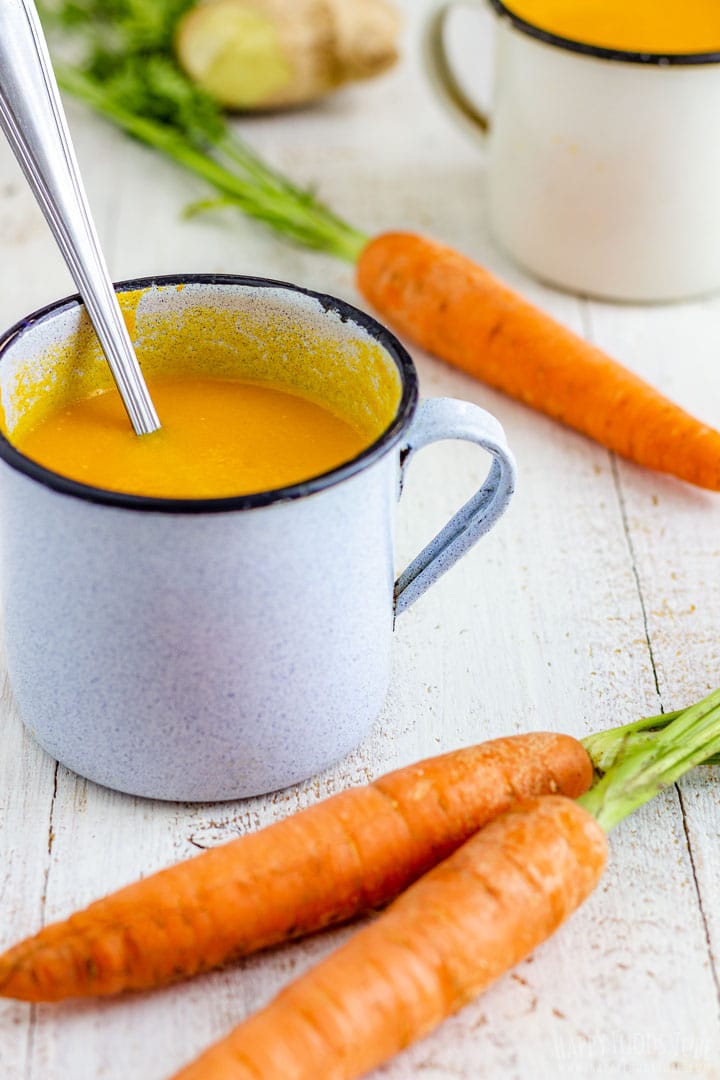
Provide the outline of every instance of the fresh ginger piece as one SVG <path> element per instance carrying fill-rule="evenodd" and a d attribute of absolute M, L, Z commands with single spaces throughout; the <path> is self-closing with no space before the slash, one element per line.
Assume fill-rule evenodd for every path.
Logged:
<path fill-rule="evenodd" d="M 398 12 L 385 0 L 211 0 L 194 6 L 179 22 L 175 44 L 178 60 L 187 74 L 226 108 L 244 110 L 271 108 L 307 103 L 321 97 L 346 82 L 378 75 L 397 60 Z"/>

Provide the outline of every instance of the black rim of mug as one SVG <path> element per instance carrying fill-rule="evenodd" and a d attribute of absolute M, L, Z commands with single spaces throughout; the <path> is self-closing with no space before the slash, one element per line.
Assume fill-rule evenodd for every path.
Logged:
<path fill-rule="evenodd" d="M 501 0 L 488 0 L 500 16 L 507 17 L 517 29 L 549 45 L 600 59 L 637 64 L 661 66 L 690 66 L 720 63 L 720 51 L 689 53 L 666 53 L 640 52 L 597 46 L 570 39 L 543 29 L 517 15 Z"/>
<path fill-rule="evenodd" d="M 119 293 L 154 287 L 170 287 L 185 285 L 241 286 L 262 289 L 281 289 L 317 300 L 325 312 L 336 312 L 343 321 L 349 321 L 362 328 L 382 346 L 395 363 L 401 379 L 402 395 L 392 422 L 370 445 L 349 461 L 334 469 L 294 485 L 250 494 L 216 498 L 166 498 L 128 494 L 80 483 L 48 469 L 25 456 L 0 431 L 0 458 L 15 469 L 55 491 L 91 502 L 126 509 L 150 512 L 196 514 L 256 509 L 309 496 L 336 485 L 369 467 L 399 442 L 416 410 L 418 398 L 418 378 L 413 362 L 407 351 L 389 330 L 365 312 L 340 299 L 280 280 L 252 276 L 209 274 L 180 274 L 137 278 L 114 283 L 115 292 Z M 29 329 L 49 320 L 71 308 L 83 306 L 80 295 L 76 294 L 53 302 L 24 317 L 0 336 L 0 362 L 17 337 Z"/>

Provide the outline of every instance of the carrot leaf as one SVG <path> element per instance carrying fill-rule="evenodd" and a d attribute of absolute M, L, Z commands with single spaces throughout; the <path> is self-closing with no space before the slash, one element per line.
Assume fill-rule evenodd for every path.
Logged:
<path fill-rule="evenodd" d="M 584 746 L 592 760 L 597 773 L 604 774 L 626 754 L 639 745 L 653 739 L 657 733 L 667 727 L 670 722 L 680 716 L 683 710 L 679 710 L 674 712 L 648 717 L 619 727 L 598 732 L 582 740 Z"/>
<path fill-rule="evenodd" d="M 53 60 L 59 87 L 87 104 L 130 135 L 157 150 L 182 167 L 200 177 L 216 191 L 215 206 L 232 206 L 300 245 L 355 262 L 369 238 L 332 212 L 314 193 L 296 186 L 268 165 L 232 131 L 216 101 L 189 79 L 178 65 L 172 48 L 176 21 L 193 0 L 58 0 L 39 4 L 44 23 L 61 46 L 77 46 L 80 54 L 71 63 Z"/>
<path fill-rule="evenodd" d="M 720 688 L 696 704 L 671 716 L 648 718 L 583 741 L 594 764 L 605 773 L 590 790 L 578 800 L 591 813 L 607 831 L 697 765 L 707 762 L 720 753 Z"/>

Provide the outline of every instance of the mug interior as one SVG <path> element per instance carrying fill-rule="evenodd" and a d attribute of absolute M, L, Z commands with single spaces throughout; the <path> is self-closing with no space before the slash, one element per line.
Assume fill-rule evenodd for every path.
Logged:
<path fill-rule="evenodd" d="M 417 380 L 411 359 L 396 339 L 382 325 L 345 302 L 281 282 L 250 278 L 195 275 L 130 281 L 115 287 L 145 376 L 198 374 L 271 384 L 305 396 L 349 420 L 367 439 L 367 447 L 348 463 L 302 483 L 271 491 L 214 499 L 166 499 L 115 492 L 75 482 L 36 464 L 17 450 L 13 443 L 51 411 L 115 384 L 80 298 L 68 298 L 29 316 L 0 339 L 0 458 L 57 489 L 88 498 L 143 509 L 185 510 L 246 508 L 306 494 L 340 480 L 365 465 L 396 442 L 411 416 L 417 400 Z"/>
<path fill-rule="evenodd" d="M 715 50 L 679 53 L 680 52 L 658 52 L 633 50 L 595 45 L 561 35 L 543 28 L 525 15 L 520 16 L 502 0 L 488 0 L 496 12 L 509 20 L 516 29 L 547 44 L 566 50 L 606 60 L 648 65 L 667 66 L 682 66 L 707 65 L 720 63 L 720 51 Z"/>

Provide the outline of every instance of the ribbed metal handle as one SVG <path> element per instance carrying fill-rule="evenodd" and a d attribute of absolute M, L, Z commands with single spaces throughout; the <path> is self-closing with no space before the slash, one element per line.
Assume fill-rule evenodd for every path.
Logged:
<path fill-rule="evenodd" d="M 0 0 L 0 123 L 58 243 L 85 304 L 136 434 L 146 434 L 161 426 L 136 358 L 111 282 L 88 205 L 39 18 L 31 0 Z"/>

